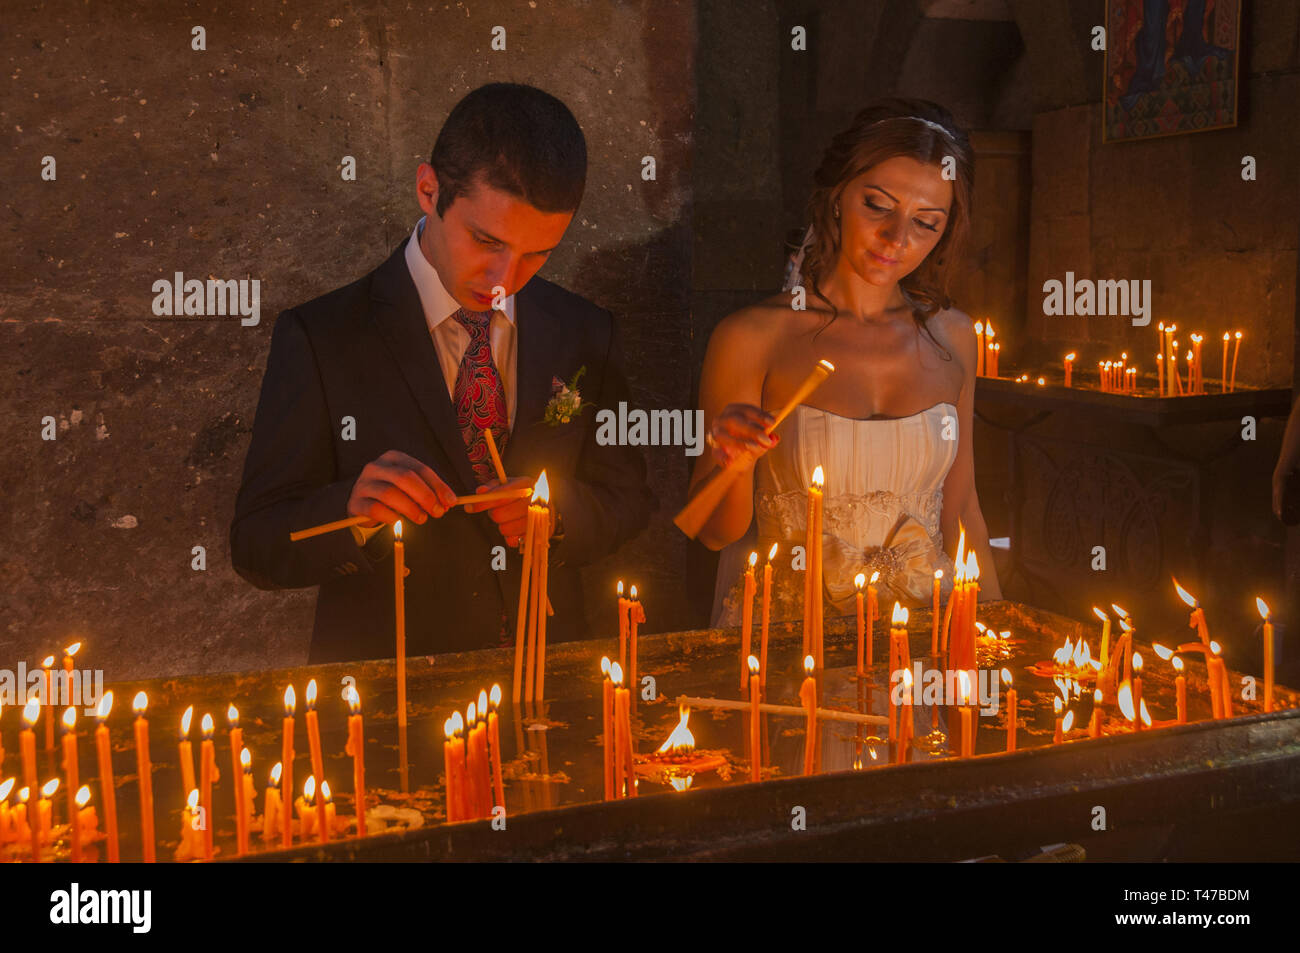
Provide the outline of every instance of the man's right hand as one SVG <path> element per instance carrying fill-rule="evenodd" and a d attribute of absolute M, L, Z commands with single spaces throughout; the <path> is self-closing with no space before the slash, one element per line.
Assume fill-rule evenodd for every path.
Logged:
<path fill-rule="evenodd" d="M 455 494 L 431 467 L 402 452 L 390 450 L 364 468 L 353 487 L 347 506 L 349 515 L 369 517 L 374 522 L 391 524 L 402 518 L 418 524 L 425 522 L 428 516 L 440 517 L 455 504 Z"/>

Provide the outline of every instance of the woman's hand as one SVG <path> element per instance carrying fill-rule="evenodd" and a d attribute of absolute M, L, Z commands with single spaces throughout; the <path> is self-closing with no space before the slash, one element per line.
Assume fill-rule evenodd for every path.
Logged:
<path fill-rule="evenodd" d="M 773 415 L 754 405 L 741 403 L 730 403 L 713 420 L 708 437 L 708 442 L 712 448 L 712 458 L 720 467 L 727 467 L 733 463 L 746 468 L 752 467 L 759 457 L 775 446 L 780 440 L 775 434 L 769 435 L 766 429 L 774 423 Z"/>

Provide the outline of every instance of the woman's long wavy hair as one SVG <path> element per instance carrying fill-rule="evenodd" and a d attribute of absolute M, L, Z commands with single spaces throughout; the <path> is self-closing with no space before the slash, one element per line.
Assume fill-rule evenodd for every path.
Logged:
<path fill-rule="evenodd" d="M 876 101 L 859 112 L 851 125 L 833 138 L 815 174 L 807 211 L 811 225 L 810 244 L 805 248 L 801 271 L 805 285 L 832 308 L 832 316 L 818 333 L 837 317 L 838 309 L 821 293 L 820 284 L 834 265 L 840 250 L 840 221 L 832 214 L 849 182 L 881 162 L 901 155 L 929 164 L 941 165 L 946 157 L 953 157 L 953 200 L 944 234 L 920 266 L 898 282 L 904 298 L 911 307 L 916 327 L 938 345 L 926 324 L 931 316 L 953 305 L 948 290 L 953 264 L 963 253 L 969 230 L 970 204 L 974 178 L 974 155 L 966 131 L 959 127 L 951 113 L 941 105 L 921 99 L 892 98 Z M 907 117 L 918 117 L 942 126 L 946 134 Z"/>

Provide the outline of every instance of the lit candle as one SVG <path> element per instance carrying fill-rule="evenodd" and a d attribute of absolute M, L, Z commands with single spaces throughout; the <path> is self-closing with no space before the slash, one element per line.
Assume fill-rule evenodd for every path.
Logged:
<path fill-rule="evenodd" d="M 317 793 L 315 776 L 309 776 L 306 780 L 303 787 L 303 793 L 295 802 L 299 818 L 299 834 L 304 841 L 314 833 L 316 828 L 317 812 L 315 805 Z"/>
<path fill-rule="evenodd" d="M 1074 363 L 1076 356 L 1073 351 L 1065 355 L 1064 370 L 1064 386 L 1068 388 L 1072 386 L 1072 375 Z"/>
<path fill-rule="evenodd" d="M 354 684 L 349 683 L 344 689 L 343 696 L 349 708 L 348 727 L 348 740 L 344 751 L 352 757 L 357 826 L 357 837 L 366 836 L 365 806 L 366 800 L 363 724 L 359 694 Z"/>
<path fill-rule="evenodd" d="M 899 742 L 901 730 L 899 726 L 903 712 L 899 711 L 899 705 L 895 703 L 893 687 L 895 678 L 901 678 L 900 672 L 906 672 L 910 667 L 910 653 L 906 627 L 909 616 L 908 610 L 896 601 L 892 612 L 889 639 L 888 676 L 890 685 L 889 728 L 888 734 L 890 742 Z M 897 750 L 901 762 L 901 746 Z"/>
<path fill-rule="evenodd" d="M 211 714 L 204 714 L 201 724 L 202 738 L 200 764 L 200 775 L 202 815 L 204 821 L 202 842 L 204 859 L 211 860 L 213 855 L 213 831 L 215 824 L 212 795 L 212 785 L 216 781 L 215 746 L 213 741 L 214 721 Z"/>
<path fill-rule="evenodd" d="M 113 691 L 108 691 L 102 696 L 96 712 L 98 723 L 95 735 L 101 792 L 105 807 L 107 830 L 107 847 L 108 863 L 119 863 L 119 841 L 115 801 L 115 791 L 111 755 L 111 742 L 106 720 L 111 711 L 113 703 Z"/>
<path fill-rule="evenodd" d="M 1178 341 L 1172 341 L 1174 350 L 1171 352 L 1168 372 L 1173 380 L 1175 391 L 1175 396 L 1183 396 L 1182 380 L 1180 371 L 1177 366 L 1177 353 Z"/>
<path fill-rule="evenodd" d="M 242 773 L 242 808 L 241 815 L 243 828 L 242 833 L 242 838 L 236 847 L 240 855 L 248 854 L 250 832 L 253 826 L 256 797 L 255 784 L 252 777 L 251 752 L 246 748 L 241 748 L 240 765 Z"/>
<path fill-rule="evenodd" d="M 961 595 L 964 585 L 964 527 L 959 520 L 960 533 L 954 567 L 953 587 L 949 595 L 945 609 L 942 630 L 940 652 L 944 655 L 948 655 L 954 615 L 957 613 L 953 606 L 961 601 Z"/>
<path fill-rule="evenodd" d="M 445 740 L 444 745 L 444 759 L 445 769 L 444 773 L 445 805 L 448 824 L 458 821 L 453 745 L 454 732 L 452 718 L 447 718 L 444 723 Z"/>
<path fill-rule="evenodd" d="M 1202 383 L 1202 351 L 1201 346 L 1203 339 L 1202 335 L 1194 333 L 1190 336 L 1193 343 L 1193 356 L 1192 360 L 1193 374 L 1192 386 L 1194 394 L 1200 394 L 1203 392 Z"/>
<path fill-rule="evenodd" d="M 500 685 L 494 684 L 489 694 L 489 705 L 487 727 L 491 749 L 491 764 L 494 794 L 494 806 L 505 806 L 502 770 L 502 754 L 501 750 L 499 708 L 503 695 Z"/>
<path fill-rule="evenodd" d="M 282 762 L 277 762 L 271 770 L 268 785 L 264 793 L 263 830 L 262 834 L 264 841 L 271 841 L 276 837 L 281 823 L 282 809 L 282 798 L 281 794 L 282 774 L 283 767 Z"/>
<path fill-rule="evenodd" d="M 761 780 L 760 711 L 759 709 L 760 699 L 759 660 L 751 654 L 747 659 L 749 676 L 750 712 L 749 726 L 751 757 L 751 780 L 756 781 Z"/>
<path fill-rule="evenodd" d="M 1111 621 L 1109 615 L 1099 608 L 1093 607 L 1093 612 L 1102 622 L 1102 628 L 1099 657 L 1100 663 L 1104 670 L 1109 660 L 1109 642 L 1111 626 Z"/>
<path fill-rule="evenodd" d="M 629 646 L 630 673 L 628 682 L 629 698 L 632 708 L 636 707 L 636 692 L 639 687 L 639 660 L 638 639 L 639 625 L 646 621 L 643 604 L 639 599 L 636 585 L 632 585 L 630 589 L 629 612 Z"/>
<path fill-rule="evenodd" d="M 824 496 L 824 469 L 819 465 L 813 471 L 808 492 L 808 514 L 806 547 L 807 551 L 807 580 L 805 609 L 806 649 L 805 654 L 813 655 L 820 671 L 822 663 L 821 648 L 819 642 L 819 629 L 822 594 L 821 555 L 821 506 Z"/>
<path fill-rule="evenodd" d="M 815 661 L 811 655 L 806 655 L 804 659 L 805 678 L 800 687 L 800 698 L 806 713 L 806 728 L 804 762 L 804 776 L 810 776 L 814 773 L 817 726 L 817 697 L 816 684 L 813 675 L 815 668 Z"/>
<path fill-rule="evenodd" d="M 865 573 L 860 572 L 855 577 L 854 582 L 856 589 L 855 600 L 856 604 L 857 646 L 856 660 L 857 664 L 857 674 L 861 680 L 865 675 L 864 658 L 864 633 L 865 629 L 864 610 L 864 597 L 863 588 L 866 578 Z"/>
<path fill-rule="evenodd" d="M 537 508 L 530 502 L 527 514 L 522 553 L 521 576 L 516 625 L 516 648 L 512 697 L 516 707 L 522 699 L 524 673 L 524 658 L 531 655 L 531 642 L 533 573 L 535 561 L 535 537 L 537 533 Z M 622 601 L 620 597 L 620 637 L 623 637 Z"/>
<path fill-rule="evenodd" d="M 1054 731 L 1053 744 L 1060 744 L 1063 740 L 1063 703 L 1060 696 L 1055 696 L 1053 705 L 1055 714 Z"/>
<path fill-rule="evenodd" d="M 58 778 L 54 778 L 46 783 L 41 790 L 41 795 L 37 805 L 37 832 L 42 843 L 51 841 L 52 831 L 52 800 L 58 789 L 60 782 Z"/>
<path fill-rule="evenodd" d="M 975 331 L 977 335 L 977 376 L 983 376 L 985 372 L 985 355 L 986 341 L 984 331 L 984 326 L 982 322 L 975 322 Z"/>
<path fill-rule="evenodd" d="M 1263 621 L 1263 657 L 1265 684 L 1264 691 L 1264 712 L 1271 712 L 1273 705 L 1274 675 L 1274 632 L 1269 606 L 1258 596 L 1255 603 Z"/>
<path fill-rule="evenodd" d="M 623 670 L 617 663 L 611 663 L 611 675 L 614 685 L 615 776 L 614 782 L 616 798 L 635 796 L 634 758 L 631 745 L 629 692 L 623 686 Z"/>
<path fill-rule="evenodd" d="M 71 862 L 78 863 L 82 860 L 80 829 L 76 822 L 77 810 L 75 795 L 79 788 L 77 738 L 75 729 L 76 715 L 76 707 L 68 707 L 63 714 L 63 743 L 64 765 L 67 787 L 68 811 L 71 845 Z"/>
<path fill-rule="evenodd" d="M 757 551 L 751 552 L 743 577 L 742 613 L 740 657 L 740 692 L 744 692 L 747 686 L 750 672 L 747 661 L 751 654 L 751 639 L 753 616 L 753 602 L 756 591 L 755 569 L 758 556 Z M 635 685 L 635 674 L 632 681 Z"/>
<path fill-rule="evenodd" d="M 47 751 L 54 751 L 54 719 L 52 711 L 55 703 L 54 694 L 52 668 L 55 662 L 55 656 L 49 655 L 41 663 L 44 677 L 45 693 L 43 705 L 51 710 L 45 722 L 45 747 Z"/>
<path fill-rule="evenodd" d="M 396 647 L 395 651 L 397 706 L 397 715 L 399 728 L 404 728 L 407 724 L 405 661 L 406 656 L 404 578 L 406 574 L 404 550 L 404 543 L 402 537 L 402 522 L 399 518 L 394 525 L 394 540 L 393 545 L 395 592 L 395 627 Z M 290 766 L 286 763 L 286 770 L 290 772 Z M 313 761 L 313 771 L 317 770 Z"/>
<path fill-rule="evenodd" d="M 1243 335 L 1241 331 L 1237 331 L 1234 335 L 1235 339 L 1229 388 L 1229 392 L 1235 392 L 1235 378 L 1241 340 Z"/>
<path fill-rule="evenodd" d="M 451 717 L 452 737 L 451 751 L 452 761 L 453 797 L 455 801 L 457 821 L 470 819 L 470 806 L 468 802 L 466 787 L 466 751 L 465 740 L 462 736 L 465 726 L 462 714 L 457 710 Z"/>
<path fill-rule="evenodd" d="M 240 753 L 243 748 L 242 739 L 242 730 L 239 725 L 239 713 L 236 705 L 228 704 L 227 714 L 231 754 L 232 782 L 234 789 L 236 809 L 236 833 L 237 853 L 242 856 L 247 850 L 247 834 L 245 823 L 243 768 L 240 758 Z"/>
<path fill-rule="evenodd" d="M 626 667 L 627 661 L 627 651 L 629 602 L 624 596 L 624 581 L 618 580 L 617 586 L 619 621 L 619 663 Z"/>
<path fill-rule="evenodd" d="M 1190 349 L 1186 353 L 1187 372 L 1188 380 L 1186 392 L 1189 397 L 1195 392 L 1193 391 L 1195 373 L 1193 353 Z"/>
<path fill-rule="evenodd" d="M 960 757 L 969 757 L 973 755 L 973 738 L 972 713 L 970 704 L 971 694 L 970 677 L 964 669 L 958 669 L 957 676 L 959 685 L 961 734 L 960 745 Z"/>
<path fill-rule="evenodd" d="M 865 662 L 867 669 L 874 666 L 874 653 L 873 638 L 875 621 L 879 616 L 878 592 L 874 584 L 879 580 L 880 572 L 874 570 L 867 583 L 867 610 L 865 634 Z"/>
<path fill-rule="evenodd" d="M 1133 670 L 1132 689 L 1134 712 L 1139 716 L 1135 718 L 1135 730 L 1142 730 L 1142 720 L 1140 716 L 1142 708 L 1142 685 L 1141 672 L 1143 661 L 1140 653 L 1134 652 L 1132 656 L 1132 666 Z"/>
<path fill-rule="evenodd" d="M 1091 738 L 1100 738 L 1103 718 L 1103 691 L 1098 687 L 1094 692 L 1094 703 L 1089 728 L 1089 734 Z"/>
<path fill-rule="evenodd" d="M 1184 664 L 1181 658 L 1174 656 L 1171 662 L 1172 666 L 1177 673 L 1175 680 L 1177 720 L 1179 724 L 1186 724 L 1186 679 L 1183 673 Z"/>
<path fill-rule="evenodd" d="M 997 377 L 996 362 L 996 352 L 997 346 L 994 342 L 995 333 L 991 321 L 987 321 L 981 347 L 985 355 L 983 370 L 986 376 Z"/>
<path fill-rule="evenodd" d="M 898 759 L 899 763 L 910 761 L 911 740 L 914 733 L 913 714 L 913 677 L 909 669 L 902 669 L 903 697 L 903 707 L 900 713 L 900 727 L 898 743 Z"/>
<path fill-rule="evenodd" d="M 308 682 L 305 693 L 305 716 L 309 745 L 310 758 L 312 766 L 312 776 L 323 778 L 323 760 L 320 741 L 318 713 L 316 709 L 317 693 L 317 685 L 314 678 Z M 323 817 L 324 811 L 323 792 L 318 788 L 316 792 L 316 806 L 318 814 Z M 329 836 L 326 827 L 322 823 L 319 836 L 322 843 L 328 842 Z"/>
<path fill-rule="evenodd" d="M 602 725 L 604 781 L 604 800 L 612 799 L 615 781 L 614 766 L 615 762 L 614 753 L 616 743 L 612 735 L 613 701 L 613 684 L 611 678 L 611 663 L 608 657 L 601 658 L 602 681 Z"/>
<path fill-rule="evenodd" d="M 1221 717 L 1228 718 L 1233 718 L 1232 693 L 1229 674 L 1225 662 L 1221 656 L 1221 648 L 1217 642 L 1211 641 L 1211 650 L 1214 654 L 1214 659 L 1219 679 L 1220 689 Z"/>
<path fill-rule="evenodd" d="M 1166 371 L 1165 396 L 1174 396 L 1174 387 L 1175 369 L 1174 365 L 1176 342 L 1172 339 L 1176 329 L 1176 325 L 1171 324 L 1164 327 L 1164 343 L 1163 352 Z"/>
<path fill-rule="evenodd" d="M 192 789 L 187 797 L 186 804 L 182 811 L 181 820 L 180 843 L 174 856 L 179 863 L 199 858 L 202 854 L 202 837 L 196 826 L 200 808 L 199 804 L 200 794 L 199 789 Z"/>
<path fill-rule="evenodd" d="M 335 823 L 336 809 L 332 799 L 330 788 L 327 781 L 321 780 L 320 789 L 322 801 L 321 814 L 321 825 L 324 830 L 329 831 Z M 328 840 L 328 836 L 323 836 L 321 840 Z"/>
<path fill-rule="evenodd" d="M 772 543 L 764 569 L 764 578 L 761 617 L 760 678 L 760 687 L 765 691 L 767 672 L 767 657 L 770 616 L 770 603 L 773 574 L 773 561 L 778 550 L 778 543 Z"/>
<path fill-rule="evenodd" d="M 1221 379 L 1221 392 L 1225 393 L 1228 392 L 1227 355 L 1230 333 L 1224 332 L 1222 339 L 1222 356 Z"/>
<path fill-rule="evenodd" d="M 943 569 L 934 570 L 933 579 L 932 610 L 932 636 L 931 655 L 937 657 L 939 650 L 939 630 L 940 614 L 941 582 L 943 574 Z"/>
<path fill-rule="evenodd" d="M 296 705 L 296 694 L 291 684 L 284 693 L 284 711 L 282 743 L 281 818 L 281 845 L 285 848 L 291 847 L 293 835 L 292 808 L 292 795 L 294 748 L 294 713 Z"/>
<path fill-rule="evenodd" d="M 152 769 L 149 745 L 148 723 L 145 716 L 148 702 L 146 692 L 140 690 L 133 699 L 133 710 L 135 714 L 134 731 L 136 747 L 137 773 L 139 781 L 142 841 L 142 858 L 144 863 L 154 863 L 156 858 L 156 847 L 154 831 L 154 815 L 152 791 Z"/>
<path fill-rule="evenodd" d="M 471 818 L 483 818 L 483 806 L 485 799 L 483 787 L 483 766 L 481 762 L 479 742 L 480 727 L 477 702 L 471 702 L 467 707 L 465 722 L 466 730 L 467 791 Z"/>
<path fill-rule="evenodd" d="M 18 801 L 13 810 L 13 836 L 16 841 L 22 841 L 32 837 L 32 826 L 29 822 L 30 793 L 31 789 L 27 787 L 22 787 L 17 794 Z"/>
<path fill-rule="evenodd" d="M 31 700 L 25 705 L 23 715 L 24 728 L 20 733 L 20 747 L 25 782 L 28 789 L 32 792 L 38 791 L 36 771 L 35 738 L 33 727 L 39 718 L 41 704 L 36 700 Z M 41 862 L 39 844 L 39 823 L 29 823 L 31 834 L 31 850 L 33 862 Z M 30 816 L 30 806 L 27 814 L 29 822 L 35 820 Z"/>
<path fill-rule="evenodd" d="M 991 370 L 988 370 L 987 375 L 994 378 L 999 376 L 1000 343 L 993 343 L 989 345 L 989 356 L 990 360 L 987 362 Z M 990 331 L 990 337 L 992 332 Z"/>
<path fill-rule="evenodd" d="M 1010 671 L 1004 667 L 1001 671 L 1002 681 L 1008 686 L 1007 695 L 1007 752 L 1016 751 L 1017 725 L 1017 696 L 1016 691 L 1012 685 L 1012 677 Z"/>
<path fill-rule="evenodd" d="M 89 842 L 98 837 L 98 819 L 95 807 L 89 804 L 90 796 L 90 788 L 86 785 L 82 785 L 78 790 L 75 800 L 76 808 L 75 821 L 70 821 L 70 826 L 76 829 L 78 833 L 78 839 L 84 842 Z"/>
<path fill-rule="evenodd" d="M 544 701 L 548 597 L 550 516 L 549 507 L 549 484 L 544 469 L 538 477 L 533 497 L 538 507 L 537 526 L 534 543 L 536 548 L 535 582 L 537 591 L 535 629 L 536 676 L 526 700 Z M 640 609 L 634 604 L 630 609 L 629 628 L 630 663 L 633 679 L 636 674 L 636 625 Z M 630 591 L 631 601 L 636 604 L 636 586 L 631 586 Z"/>
<path fill-rule="evenodd" d="M 14 839 L 13 826 L 13 812 L 8 803 L 8 799 L 17 779 L 10 777 L 0 784 L 0 845 L 3 845 Z"/>
<path fill-rule="evenodd" d="M 193 707 L 191 704 L 182 715 L 179 745 L 179 755 L 182 778 L 182 787 L 185 792 L 195 789 L 195 773 L 191 743 L 189 737 L 193 714 Z"/>

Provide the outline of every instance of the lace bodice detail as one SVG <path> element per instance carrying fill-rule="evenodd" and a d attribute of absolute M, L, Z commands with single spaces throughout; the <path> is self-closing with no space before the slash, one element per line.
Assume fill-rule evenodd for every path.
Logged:
<path fill-rule="evenodd" d="M 792 547 L 806 543 L 807 488 L 814 466 L 823 465 L 826 483 L 823 507 L 824 597 L 830 604 L 826 614 L 850 614 L 854 608 L 853 577 L 859 572 L 881 571 L 877 589 L 882 608 L 896 599 L 909 607 L 930 603 L 934 570 L 943 569 L 942 592 L 951 590 L 952 560 L 944 551 L 940 523 L 943 484 L 958 452 L 957 407 L 944 401 L 909 417 L 878 420 L 847 418 L 805 405 L 798 407 L 781 429 L 781 442 L 761 458 L 755 469 L 755 512 L 758 536 L 729 547 L 719 565 L 719 583 L 729 591 L 714 619 L 714 625 L 739 625 L 742 572 L 750 549 L 765 555 L 773 541 L 780 545 L 774 573 L 773 620 L 784 621 L 803 617 L 803 573 L 790 569 Z"/>

